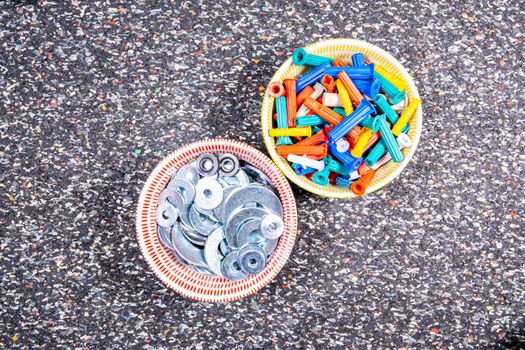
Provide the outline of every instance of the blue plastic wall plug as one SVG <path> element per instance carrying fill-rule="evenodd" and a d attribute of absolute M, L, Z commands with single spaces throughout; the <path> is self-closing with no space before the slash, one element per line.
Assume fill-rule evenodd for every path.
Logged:
<path fill-rule="evenodd" d="M 345 118 L 331 130 L 328 134 L 329 140 L 335 143 L 336 142 L 347 134 L 352 129 L 357 125 L 367 116 L 371 114 L 375 114 L 376 110 L 369 101 L 363 98 L 360 103 L 355 109 L 349 116 Z"/>
<path fill-rule="evenodd" d="M 358 90 L 363 94 L 371 98 L 372 99 L 376 98 L 380 91 L 381 85 L 379 80 L 374 78 L 375 79 L 369 80 L 353 79 L 353 81 Z"/>
<path fill-rule="evenodd" d="M 331 142 L 327 142 L 329 152 L 333 157 L 342 162 L 349 172 L 352 172 L 358 169 L 361 164 L 362 164 L 363 160 L 362 158 L 356 158 L 351 155 L 349 151 L 343 152 L 339 152 L 335 143 Z"/>
<path fill-rule="evenodd" d="M 372 80 L 374 77 L 374 64 L 368 64 L 368 65 L 353 67 L 355 66 L 332 67 L 328 67 L 324 69 L 324 74 L 332 76 L 334 79 L 338 77 L 338 75 L 341 71 L 345 71 L 352 80 L 356 79 L 367 80 Z"/>
<path fill-rule="evenodd" d="M 297 174 L 303 176 L 301 175 L 305 175 L 313 173 L 317 171 L 316 169 L 309 167 L 305 167 L 300 164 L 294 163 L 292 163 L 292 167 Z"/>
<path fill-rule="evenodd" d="M 298 79 L 296 86 L 296 93 L 298 94 L 307 86 L 311 85 L 316 82 L 322 79 L 324 75 L 324 71 L 327 67 L 331 67 L 331 62 L 326 62 L 314 68 L 310 71 Z"/>
<path fill-rule="evenodd" d="M 365 58 L 363 54 L 361 53 L 356 53 L 351 56 L 352 66 L 361 66 L 365 65 Z"/>

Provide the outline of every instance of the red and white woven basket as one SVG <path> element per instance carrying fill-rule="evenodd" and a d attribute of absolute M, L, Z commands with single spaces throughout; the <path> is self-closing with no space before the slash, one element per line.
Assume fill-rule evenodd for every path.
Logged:
<path fill-rule="evenodd" d="M 195 142 L 176 150 L 157 165 L 147 180 L 141 192 L 137 209 L 136 226 L 139 246 L 146 261 L 152 270 L 168 287 L 185 296 L 196 300 L 210 302 L 225 302 L 239 299 L 255 293 L 270 282 L 283 267 L 292 251 L 297 231 L 297 211 L 294 195 L 286 178 L 276 165 L 265 155 L 249 145 L 235 141 L 223 139 L 213 139 Z M 278 245 L 267 265 L 261 273 L 235 282 L 222 277 L 216 277 L 206 276 L 196 272 L 178 262 L 171 252 L 162 245 L 157 236 L 155 217 L 155 211 L 160 193 L 165 187 L 174 173 L 182 166 L 194 160 L 202 153 L 210 153 L 215 154 L 230 153 L 242 160 L 262 170 L 269 178 L 278 191 L 283 207 L 283 218 L 285 225 L 285 230 L 279 241 Z"/>

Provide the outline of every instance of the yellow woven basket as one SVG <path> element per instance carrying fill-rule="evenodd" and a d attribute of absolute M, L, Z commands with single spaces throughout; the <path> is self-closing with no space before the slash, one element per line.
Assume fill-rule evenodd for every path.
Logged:
<path fill-rule="evenodd" d="M 359 52 L 363 53 L 370 61 L 376 63 L 407 82 L 408 86 L 406 90 L 409 101 L 414 98 L 420 98 L 413 80 L 401 64 L 393 57 L 385 51 L 373 45 L 363 41 L 352 39 L 331 39 L 310 45 L 305 48 L 308 53 L 340 59 L 350 64 L 352 54 Z M 264 141 L 271 157 L 284 174 L 294 183 L 307 191 L 323 196 L 337 198 L 352 198 L 357 197 L 351 191 L 334 185 L 322 186 L 316 184 L 305 176 L 297 175 L 291 167 L 289 162 L 277 154 L 275 148 L 275 140 L 268 133 L 272 126 L 274 98 L 269 97 L 267 90 L 262 104 L 261 123 Z M 410 129 L 408 133 L 412 141 L 412 146 L 403 150 L 404 160 L 399 163 L 390 162 L 377 170 L 371 184 L 366 190 L 366 194 L 379 190 L 395 179 L 408 164 L 417 147 L 422 129 L 422 109 L 420 105 L 410 122 Z M 270 81 L 282 81 L 288 78 L 296 78 L 304 74 L 308 68 L 304 66 L 299 67 L 294 65 L 291 57 L 282 64 Z"/>

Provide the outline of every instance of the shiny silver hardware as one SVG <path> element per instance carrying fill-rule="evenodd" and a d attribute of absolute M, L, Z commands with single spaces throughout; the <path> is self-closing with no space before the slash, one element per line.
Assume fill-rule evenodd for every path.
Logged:
<path fill-rule="evenodd" d="M 283 219 L 279 216 L 274 214 L 270 214 L 265 216 L 261 222 L 260 231 L 265 238 L 270 239 L 276 239 L 280 237 L 284 232 L 284 224 Z"/>
<path fill-rule="evenodd" d="M 222 203 L 223 197 L 223 188 L 219 182 L 213 179 L 203 178 L 198 182 L 196 186 L 196 190 L 195 203 L 201 208 L 207 210 L 215 209 Z"/>
<path fill-rule="evenodd" d="M 168 189 L 171 189 L 179 193 L 184 197 L 185 203 L 189 204 L 194 201 L 196 193 L 195 187 L 191 181 L 183 178 L 176 178 L 172 180 L 168 185 Z"/>
<path fill-rule="evenodd" d="M 250 274 L 257 274 L 261 272 L 264 268 L 266 264 L 266 253 L 261 247 L 256 244 L 247 244 L 239 250 L 238 255 L 238 262 L 241 268 L 245 273 Z"/>
<path fill-rule="evenodd" d="M 172 180 L 175 178 L 183 178 L 190 181 L 193 185 L 196 185 L 199 179 L 199 173 L 197 167 L 193 165 L 189 164 L 187 164 L 180 168 L 177 172 L 177 173 L 172 176 Z"/>
<path fill-rule="evenodd" d="M 219 164 L 218 160 L 216 156 L 211 154 L 201 154 L 197 159 L 197 168 L 200 175 L 205 177 L 208 176 L 212 176 L 217 174 L 219 169 Z"/>
<path fill-rule="evenodd" d="M 221 154 L 218 159 L 219 163 L 219 175 L 228 177 L 233 176 L 238 172 L 240 168 L 239 165 L 239 161 L 236 157 L 231 154 Z"/>
<path fill-rule="evenodd" d="M 209 276 L 224 277 L 234 281 L 262 271 L 278 244 L 280 235 L 284 232 L 284 223 L 282 219 L 282 206 L 277 192 L 266 175 L 261 170 L 246 164 L 241 165 L 238 159 L 230 154 L 215 155 L 203 154 L 194 161 L 181 167 L 171 178 L 166 188 L 160 193 L 155 215 L 158 226 L 158 237 L 163 246 L 170 251 L 176 259 L 198 273 Z"/>
<path fill-rule="evenodd" d="M 275 194 L 275 193 L 265 187 L 256 185 L 250 185 L 239 188 L 232 192 L 224 202 L 223 207 L 223 213 L 232 213 L 235 209 L 250 203 L 256 203 L 272 213 L 282 216 L 282 206 L 280 200 Z"/>
<path fill-rule="evenodd" d="M 221 263 L 221 271 L 223 276 L 233 281 L 236 281 L 244 278 L 248 276 L 241 268 L 238 259 L 236 251 L 233 251 L 225 257 Z"/>
<path fill-rule="evenodd" d="M 262 219 L 268 213 L 262 208 L 256 208 L 242 208 L 237 211 L 232 215 L 228 219 L 224 227 L 225 237 L 228 244 L 233 247 L 239 247 L 237 239 L 238 230 L 241 224 L 253 219 L 258 218 Z"/>
<path fill-rule="evenodd" d="M 213 272 L 216 276 L 222 276 L 221 267 L 221 260 L 219 254 L 219 247 L 221 242 L 224 238 L 224 234 L 223 230 L 220 226 L 212 232 L 208 237 L 205 244 L 204 251 L 204 256 L 209 270 Z"/>

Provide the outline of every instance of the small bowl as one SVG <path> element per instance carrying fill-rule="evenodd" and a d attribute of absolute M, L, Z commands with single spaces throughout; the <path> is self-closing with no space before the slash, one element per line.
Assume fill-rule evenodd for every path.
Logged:
<path fill-rule="evenodd" d="M 360 52 L 373 62 L 380 65 L 395 75 L 404 79 L 408 84 L 406 90 L 409 101 L 414 98 L 419 98 L 419 94 L 413 80 L 401 64 L 387 52 L 373 45 L 363 41 L 352 39 L 330 39 L 304 47 L 308 53 L 340 59 L 350 64 L 352 54 Z M 261 123 L 263 138 L 266 146 L 271 157 L 277 165 L 290 180 L 300 187 L 312 193 L 323 196 L 337 198 L 353 198 L 357 197 L 351 190 L 333 185 L 323 186 L 318 185 L 306 177 L 296 174 L 286 159 L 278 155 L 275 149 L 276 145 L 274 138 L 269 136 L 268 132 L 272 128 L 274 104 L 274 98 L 269 97 L 267 90 L 262 104 L 261 117 Z M 419 141 L 422 129 L 422 111 L 421 104 L 410 121 L 410 129 L 408 133 L 412 141 L 412 146 L 402 151 L 404 158 L 402 162 L 398 163 L 390 162 L 377 170 L 375 175 L 365 194 L 371 193 L 380 189 L 395 179 L 407 165 L 415 152 Z M 307 66 L 297 66 L 292 63 L 292 56 L 280 66 L 270 82 L 279 81 L 289 78 L 297 78 L 305 73 L 308 68 Z"/>
<path fill-rule="evenodd" d="M 181 294 L 192 299 L 209 302 L 225 302 L 239 299 L 255 293 L 266 285 L 275 277 L 285 264 L 293 248 L 297 230 L 297 210 L 294 196 L 288 181 L 274 163 L 265 155 L 249 145 L 235 141 L 223 139 L 214 139 L 195 142 L 187 145 L 175 151 L 169 155 L 156 166 L 147 180 L 141 192 L 137 209 L 136 224 L 138 244 L 146 261 L 151 269 L 168 287 Z M 155 219 L 155 212 L 160 192 L 164 189 L 173 174 L 182 166 L 194 160 L 202 153 L 210 153 L 214 154 L 231 153 L 243 161 L 262 170 L 269 178 L 277 190 L 283 206 L 283 220 L 285 224 L 285 229 L 271 258 L 262 272 L 238 281 L 231 281 L 225 277 L 207 276 L 196 272 L 180 263 L 172 253 L 162 245 L 157 236 L 157 227 Z"/>

